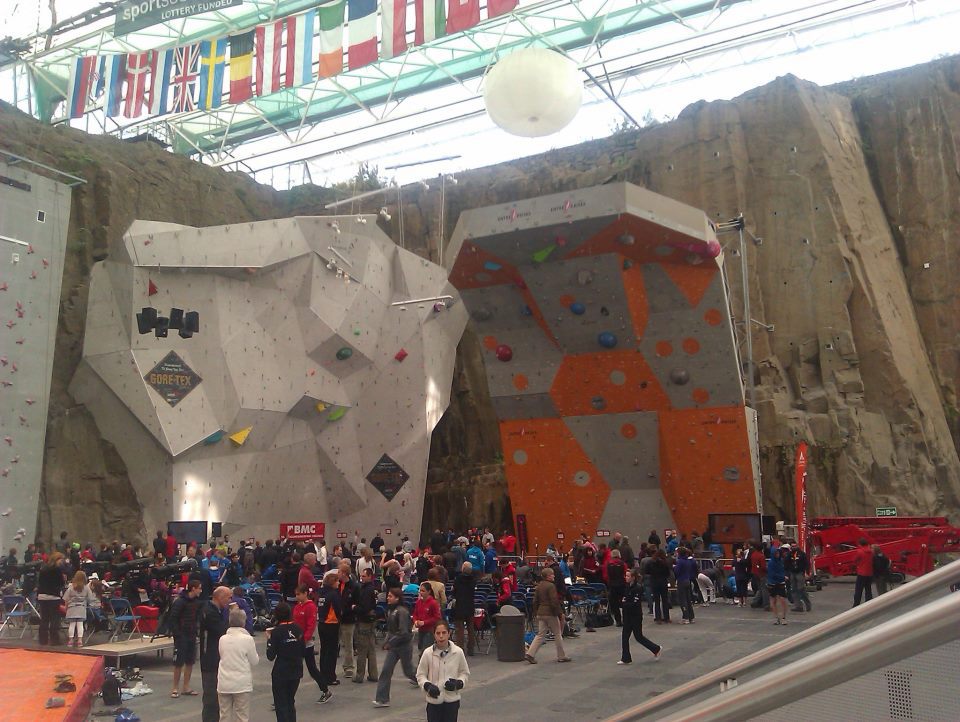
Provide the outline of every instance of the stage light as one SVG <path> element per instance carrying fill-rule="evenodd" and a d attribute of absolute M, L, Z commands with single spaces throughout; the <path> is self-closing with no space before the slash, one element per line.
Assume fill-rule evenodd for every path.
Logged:
<path fill-rule="evenodd" d="M 169 319 L 169 329 L 181 329 L 183 326 L 184 313 L 183 309 L 177 308 L 171 308 Z"/>
<path fill-rule="evenodd" d="M 155 336 L 158 338 L 165 338 L 168 336 L 169 322 L 169 318 L 165 317 L 157 317 L 154 328 Z"/>
<path fill-rule="evenodd" d="M 196 311 L 190 311 L 185 314 L 184 321 L 184 328 L 193 333 L 199 333 L 200 329 L 199 322 L 199 313 Z"/>

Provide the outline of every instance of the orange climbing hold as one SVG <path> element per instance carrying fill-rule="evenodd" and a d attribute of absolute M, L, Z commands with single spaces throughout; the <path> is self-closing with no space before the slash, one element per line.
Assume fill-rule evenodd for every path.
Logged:
<path fill-rule="evenodd" d="M 522 391 L 527 389 L 529 385 L 529 381 L 526 375 L 522 374 L 515 374 L 512 379 L 513 385 L 515 388 Z"/>
<path fill-rule="evenodd" d="M 498 345 L 498 343 L 495 337 L 491 335 L 483 337 L 483 344 L 486 349 L 491 350 L 495 350 Z"/>
<path fill-rule="evenodd" d="M 692 355 L 698 353 L 700 349 L 700 344 L 696 339 L 692 338 L 687 338 L 683 340 L 682 345 L 683 350 L 688 354 Z"/>
<path fill-rule="evenodd" d="M 721 324 L 723 320 L 723 315 L 719 309 L 711 308 L 704 313 L 704 319 L 710 326 L 717 326 Z"/>
<path fill-rule="evenodd" d="M 672 344 L 668 341 L 661 340 L 657 342 L 655 348 L 655 352 L 658 357 L 667 357 L 673 354 L 673 349 Z"/>

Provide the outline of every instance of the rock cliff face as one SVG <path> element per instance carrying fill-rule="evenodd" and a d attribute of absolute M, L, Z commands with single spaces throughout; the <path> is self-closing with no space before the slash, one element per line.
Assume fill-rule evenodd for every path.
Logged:
<path fill-rule="evenodd" d="M 673 122 L 507 164 L 459 174 L 459 185 L 447 188 L 443 237 L 448 239 L 461 209 L 621 179 L 702 208 L 720 221 L 744 213 L 747 227 L 762 243 L 747 242 L 751 316 L 774 330 L 752 323 L 765 511 L 792 520 L 792 466 L 796 442 L 804 438 L 813 446 L 810 493 L 812 514 L 872 514 L 875 506 L 896 505 L 900 514 L 960 512 L 960 426 L 956 398 L 960 358 L 960 319 L 957 285 L 960 184 L 956 142 L 960 135 L 960 58 L 951 59 L 826 89 L 787 76 L 731 101 L 694 104 Z M 138 507 L 118 455 L 100 437 L 91 418 L 65 390 L 80 357 L 89 267 L 135 217 L 203 226 L 320 211 L 330 191 L 310 186 L 281 194 L 249 180 L 174 157 L 148 143 L 128 144 L 40 125 L 0 107 L 0 135 L 3 147 L 86 177 L 89 185 L 75 190 L 56 350 L 41 517 L 41 537 L 63 528 L 91 540 L 144 533 Z M 503 528 L 510 518 L 495 418 L 488 397 L 476 338 L 469 328 L 460 346 L 450 409 L 434 433 L 423 529 L 477 523 Z M 439 192 L 404 189 L 404 236 L 407 246 L 438 261 Z M 728 274 L 735 315 L 742 320 L 738 238 L 725 235 Z M 390 233 L 398 240 L 400 214 L 393 211 Z"/>

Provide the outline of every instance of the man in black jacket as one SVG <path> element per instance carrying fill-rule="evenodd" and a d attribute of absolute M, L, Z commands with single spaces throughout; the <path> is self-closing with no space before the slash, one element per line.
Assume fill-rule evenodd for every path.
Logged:
<path fill-rule="evenodd" d="M 356 626 L 354 634 L 356 653 L 356 666 L 353 676 L 353 683 L 363 683 L 365 672 L 368 679 L 374 682 L 378 681 L 378 671 L 374 630 L 376 616 L 377 592 L 374 585 L 373 570 L 365 567 L 361 575 L 360 584 L 357 594 L 357 603 L 355 609 Z"/>
<path fill-rule="evenodd" d="M 200 651 L 200 662 L 203 697 L 202 722 L 218 722 L 220 714 L 217 692 L 219 658 L 219 639 L 226 633 L 227 625 L 223 611 L 229 605 L 232 595 L 231 588 L 220 586 L 213 591 L 211 600 L 203 604 L 199 613 Z"/>
<path fill-rule="evenodd" d="M 197 633 L 198 629 L 197 623 L 199 602 L 202 586 L 200 580 L 190 580 L 185 590 L 176 597 L 171 605 L 167 624 L 174 641 L 174 670 L 171 697 L 197 694 L 189 687 L 193 666 L 196 660 Z M 183 670 L 183 683 L 182 690 L 178 690 L 181 674 Z"/>
<path fill-rule="evenodd" d="M 470 562 L 464 562 L 461 568 L 461 573 L 454 581 L 453 595 L 454 599 L 453 619 L 456 629 L 457 639 L 456 643 L 469 656 L 473 656 L 476 643 L 476 632 L 473 620 L 475 607 L 474 602 L 474 595 L 476 580 L 472 573 L 472 566 Z M 468 646 L 464 646 L 464 626 L 466 626 Z"/>
<path fill-rule="evenodd" d="M 304 634 L 302 629 L 291 621 L 291 608 L 284 602 L 280 602 L 274 611 L 278 624 L 267 631 L 268 635 L 266 654 L 268 660 L 275 661 L 271 676 L 274 702 L 278 722 L 296 721 L 295 696 L 303 673 L 304 643 Z"/>

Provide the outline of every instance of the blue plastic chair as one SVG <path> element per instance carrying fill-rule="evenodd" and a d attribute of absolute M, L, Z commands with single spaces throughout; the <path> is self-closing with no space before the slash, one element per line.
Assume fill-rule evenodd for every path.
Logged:
<path fill-rule="evenodd" d="M 8 626 L 12 629 L 18 627 L 21 629 L 19 637 L 21 640 L 24 633 L 29 630 L 32 638 L 32 629 L 29 624 L 30 617 L 32 616 L 33 612 L 27 609 L 27 603 L 24 595 L 4 595 L 2 599 L 3 622 L 0 625 L 0 637 L 2 637 L 4 631 Z"/>
<path fill-rule="evenodd" d="M 135 632 L 139 632 L 139 626 L 140 616 L 133 614 L 132 607 L 128 599 L 122 598 L 109 598 L 109 604 L 113 614 L 113 628 L 110 640 L 111 643 L 117 639 L 124 624 L 130 623 L 130 630 L 127 639 L 128 642 Z"/>

